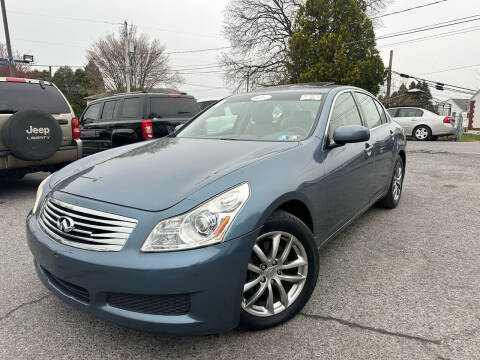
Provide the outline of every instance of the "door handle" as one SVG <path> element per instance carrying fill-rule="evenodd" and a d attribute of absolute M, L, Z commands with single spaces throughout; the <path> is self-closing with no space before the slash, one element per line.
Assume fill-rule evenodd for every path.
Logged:
<path fill-rule="evenodd" d="M 373 146 L 368 143 L 365 143 L 365 149 L 364 151 L 368 158 L 369 157 L 372 155 L 373 150 Z"/>

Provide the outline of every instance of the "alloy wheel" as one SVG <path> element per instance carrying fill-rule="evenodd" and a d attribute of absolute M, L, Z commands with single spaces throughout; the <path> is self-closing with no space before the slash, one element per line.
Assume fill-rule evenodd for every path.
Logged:
<path fill-rule="evenodd" d="M 395 201 L 398 201 L 400 197 L 402 188 L 403 170 L 403 169 L 400 163 L 398 163 L 395 170 L 393 178 L 392 189 L 392 194 Z"/>
<path fill-rule="evenodd" d="M 294 236 L 286 232 L 278 231 L 266 233 L 260 236 L 256 240 L 248 267 L 247 276 L 243 292 L 242 308 L 247 312 L 256 316 L 265 317 L 279 314 L 292 305 L 302 292 L 308 273 L 308 260 L 304 245 Z"/>

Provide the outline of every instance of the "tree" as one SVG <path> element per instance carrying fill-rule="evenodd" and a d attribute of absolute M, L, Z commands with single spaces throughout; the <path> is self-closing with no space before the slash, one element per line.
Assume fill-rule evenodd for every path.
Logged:
<path fill-rule="evenodd" d="M 41 70 L 34 69 L 34 70 L 27 72 L 26 77 L 31 79 L 44 80 L 51 80 L 50 78 L 50 74 L 48 70 Z"/>
<path fill-rule="evenodd" d="M 101 93 L 105 92 L 105 87 L 103 78 L 101 73 L 98 67 L 93 61 L 89 61 L 85 67 L 85 73 L 87 88 L 86 86 L 86 91 L 88 95 L 92 95 Z"/>
<path fill-rule="evenodd" d="M 386 74 L 383 62 L 375 45 L 375 36 L 372 21 L 368 18 L 366 2 L 354 0 L 339 0 L 335 1 L 323 0 L 307 0 L 305 4 L 300 7 L 296 22 L 296 29 L 290 40 L 290 61 L 288 65 L 289 77 L 291 82 L 333 82 L 337 84 L 355 85 L 376 94 L 379 90 Z"/>
<path fill-rule="evenodd" d="M 220 62 L 225 72 L 225 76 L 228 83 L 236 86 L 236 90 L 246 85 L 250 88 L 261 86 L 272 85 L 287 82 L 289 78 L 287 69 L 290 50 L 290 40 L 295 30 L 295 21 L 301 6 L 305 4 L 305 0 L 230 0 L 225 12 L 224 29 L 224 34 L 229 41 L 231 46 L 229 50 L 221 55 Z M 362 5 L 369 16 L 376 15 L 384 9 L 389 0 L 356 0 Z"/>
<path fill-rule="evenodd" d="M 129 42 L 134 44 L 135 51 L 130 60 L 131 66 L 131 90 L 149 90 L 160 84 L 174 85 L 183 81 L 179 74 L 172 71 L 168 63 L 168 56 L 165 52 L 165 47 L 156 39 L 150 40 L 148 36 L 144 34 L 137 35 L 136 27 L 130 27 L 129 32 Z M 110 34 L 100 39 L 88 50 L 87 57 L 89 61 L 97 66 L 103 78 L 107 90 L 111 90 L 117 92 L 124 92 L 126 88 L 125 59 L 124 55 L 126 38 L 124 32 L 121 28 L 118 35 Z"/>
<path fill-rule="evenodd" d="M 14 76 L 17 77 L 22 77 L 22 78 L 26 77 L 26 73 L 27 73 L 29 68 L 25 64 L 19 63 L 14 63 Z M 8 64 L 5 64 L 5 66 L 0 66 L 0 77 L 9 77 L 10 75 L 9 68 Z M 8 56 L 6 45 L 2 43 L 0 43 L 0 58 L 6 59 Z M 18 52 L 14 54 L 13 55 L 14 58 L 22 58 L 22 55 Z"/>
<path fill-rule="evenodd" d="M 412 81 L 408 87 L 404 84 L 401 85 L 397 91 L 393 92 L 389 98 L 384 97 L 380 96 L 379 99 L 385 106 L 394 107 L 409 106 L 418 107 L 434 112 L 434 107 L 432 103 L 432 95 L 428 85 L 424 82 L 418 82 Z M 409 93 L 408 91 L 414 89 L 419 89 L 423 92 L 415 92 Z"/>

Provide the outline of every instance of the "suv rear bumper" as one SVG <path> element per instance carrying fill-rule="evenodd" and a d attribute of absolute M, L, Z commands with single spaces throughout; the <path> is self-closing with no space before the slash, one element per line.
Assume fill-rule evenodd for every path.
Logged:
<path fill-rule="evenodd" d="M 47 159 L 36 161 L 21 160 L 8 151 L 0 151 L 0 171 L 14 169 L 37 169 L 42 170 L 42 169 L 52 165 L 68 163 L 75 161 L 81 158 L 83 153 L 83 147 L 81 139 L 74 139 L 74 145 L 66 146 L 61 146 L 57 152 L 51 157 Z"/>

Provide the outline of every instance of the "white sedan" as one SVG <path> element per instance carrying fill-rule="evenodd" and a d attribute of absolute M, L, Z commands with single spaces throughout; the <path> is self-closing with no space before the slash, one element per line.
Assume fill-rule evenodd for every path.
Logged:
<path fill-rule="evenodd" d="M 421 108 L 411 107 L 395 107 L 387 109 L 388 112 L 395 122 L 403 127 L 407 136 L 413 136 L 419 141 L 436 140 L 440 136 L 444 136 L 456 134 L 456 128 L 453 119 L 447 116 L 442 116 Z"/>

